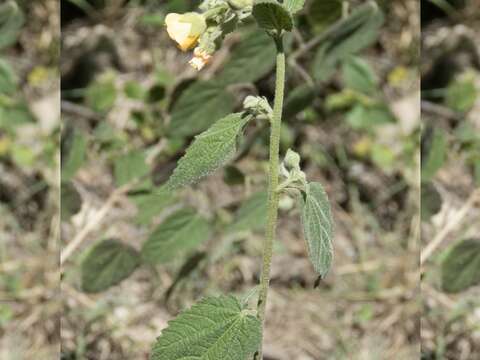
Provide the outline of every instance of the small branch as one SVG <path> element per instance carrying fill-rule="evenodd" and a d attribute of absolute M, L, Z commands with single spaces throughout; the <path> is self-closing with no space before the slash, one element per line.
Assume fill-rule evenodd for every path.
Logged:
<path fill-rule="evenodd" d="M 66 261 L 82 243 L 90 233 L 102 223 L 109 212 L 122 195 L 126 193 L 130 190 L 133 185 L 132 182 L 113 191 L 103 206 L 96 213 L 92 220 L 86 224 L 86 225 L 65 248 L 61 253 L 60 258 L 60 265 L 63 265 Z"/>
<path fill-rule="evenodd" d="M 449 234 L 451 232 L 460 225 L 461 225 L 470 211 L 480 199 L 480 189 L 477 189 L 469 198 L 460 210 L 459 210 L 452 216 L 451 216 L 449 221 L 435 237 L 426 247 L 421 253 L 420 260 L 420 265 L 423 265 L 434 252 L 443 242 Z"/>

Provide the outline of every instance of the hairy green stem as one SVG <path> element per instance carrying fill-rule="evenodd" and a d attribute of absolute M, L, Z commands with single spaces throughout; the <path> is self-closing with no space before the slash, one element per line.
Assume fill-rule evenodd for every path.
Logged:
<path fill-rule="evenodd" d="M 277 39 L 276 76 L 276 84 L 272 123 L 271 122 L 270 146 L 268 200 L 266 233 L 263 248 L 263 260 L 262 271 L 260 281 L 260 289 L 258 303 L 258 316 L 262 324 L 262 330 L 265 319 L 266 307 L 270 278 L 270 273 L 273 250 L 273 246 L 276 233 L 278 210 L 279 195 L 277 189 L 279 182 L 279 158 L 280 136 L 285 84 L 285 56 L 282 44 L 282 39 Z M 261 347 L 253 359 L 259 360 L 263 359 Z"/>

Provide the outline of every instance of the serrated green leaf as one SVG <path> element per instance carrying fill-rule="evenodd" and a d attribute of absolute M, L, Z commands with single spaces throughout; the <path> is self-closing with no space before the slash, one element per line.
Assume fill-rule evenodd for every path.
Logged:
<path fill-rule="evenodd" d="M 277 31 L 279 32 L 283 30 L 291 31 L 293 27 L 293 19 L 291 15 L 288 10 L 275 0 L 261 0 L 255 2 L 253 7 L 252 14 L 256 20 L 259 26 L 265 30 L 272 31 Z"/>
<path fill-rule="evenodd" d="M 305 0 L 284 0 L 283 4 L 284 6 L 292 15 L 302 10 L 305 4 Z"/>
<path fill-rule="evenodd" d="M 10 95 L 16 91 L 17 87 L 17 78 L 13 69 L 9 63 L 0 58 L 0 94 Z"/>
<path fill-rule="evenodd" d="M 161 263 L 166 263 L 194 249 L 203 242 L 209 239 L 211 232 L 211 227 L 208 221 L 192 209 L 181 209 L 170 216 L 155 229 L 143 246 L 142 251 L 142 257 L 150 263 L 154 264 Z"/>
<path fill-rule="evenodd" d="M 234 99 L 232 95 L 225 90 L 225 86 L 221 83 L 209 81 L 198 81 L 186 89 L 175 103 L 172 110 L 170 128 L 169 126 L 170 135 L 174 137 L 185 137 L 197 134 L 205 130 L 219 119 L 227 115 L 232 111 L 234 104 Z"/>
<path fill-rule="evenodd" d="M 428 127 L 422 136 L 421 151 L 421 177 L 422 181 L 427 182 L 432 179 L 445 162 L 447 154 L 447 139 L 443 130 L 439 128 L 434 128 Z"/>
<path fill-rule="evenodd" d="M 133 248 L 114 239 L 109 239 L 100 242 L 90 249 L 81 264 L 81 271 L 82 273 L 81 284 L 83 291 L 92 293 L 103 291 L 112 286 L 116 285 L 126 278 L 129 277 L 140 264 L 140 257 L 137 251 Z"/>
<path fill-rule="evenodd" d="M 260 230 L 264 229 L 266 224 L 267 202 L 268 195 L 265 191 L 261 191 L 254 194 L 244 202 L 241 204 L 240 208 L 236 211 L 233 222 L 227 227 L 226 232 L 231 233 L 236 233 L 251 230 Z"/>
<path fill-rule="evenodd" d="M 310 4 L 307 14 L 307 18 L 314 29 L 318 32 L 325 30 L 326 27 L 332 24 L 336 21 L 341 18 L 342 14 L 342 4 L 341 0 L 313 0 Z"/>
<path fill-rule="evenodd" d="M 18 6 L 15 1 L 8 1 L 0 5 L 0 50 L 15 43 L 17 40 L 18 35 L 24 23 L 24 16 L 21 10 Z"/>
<path fill-rule="evenodd" d="M 75 187 L 71 182 L 62 182 L 61 187 L 61 218 L 63 221 L 67 220 L 72 216 L 77 213 L 78 213 L 81 208 L 82 204 L 82 199 L 78 191 Z"/>
<path fill-rule="evenodd" d="M 284 112 L 284 119 L 288 120 L 311 105 L 314 100 L 316 95 L 315 90 L 312 86 L 308 85 L 301 85 L 289 92 L 287 97 L 285 101 Z"/>
<path fill-rule="evenodd" d="M 313 63 L 313 74 L 317 81 L 328 81 L 335 71 L 338 64 L 348 56 L 357 53 L 372 44 L 376 39 L 380 28 L 384 20 L 383 14 L 375 3 L 370 2 L 366 4 L 358 7 L 348 18 L 341 20 L 333 25 L 331 30 L 327 30 L 328 36 L 320 46 L 315 56 Z"/>
<path fill-rule="evenodd" d="M 87 140 L 84 134 L 79 130 L 73 127 L 67 127 L 62 137 L 61 146 L 61 173 L 62 181 L 69 181 L 83 165 L 85 161 L 86 155 Z"/>
<path fill-rule="evenodd" d="M 237 83 L 245 83 L 254 82 L 262 78 L 273 70 L 275 63 L 275 56 L 276 52 L 275 45 L 271 37 L 262 31 L 256 31 L 248 34 L 245 37 L 233 50 L 230 55 L 230 59 L 226 64 L 223 70 L 217 77 L 218 82 L 227 85 Z"/>
<path fill-rule="evenodd" d="M 440 194 L 436 188 L 430 181 L 426 183 L 422 183 L 421 188 L 421 218 L 423 221 L 427 221 L 434 215 L 440 211 L 442 206 L 442 199 Z"/>
<path fill-rule="evenodd" d="M 245 124 L 250 120 L 251 116 L 243 116 L 242 112 L 229 115 L 215 123 L 211 128 L 197 136 L 184 155 L 179 161 L 177 166 L 166 185 L 166 189 L 173 189 L 191 184 L 210 174 L 228 162 L 236 152 L 236 145 L 238 136 L 241 132 Z"/>
<path fill-rule="evenodd" d="M 122 186 L 149 173 L 150 170 L 148 165 L 146 164 L 144 151 L 139 150 L 134 150 L 126 154 L 121 155 L 115 160 L 114 167 L 114 171 L 115 179 L 117 186 Z"/>
<path fill-rule="evenodd" d="M 361 58 L 352 56 L 344 60 L 342 72 L 344 81 L 346 86 L 351 89 L 355 90 L 368 95 L 375 93 L 377 86 L 377 79 L 375 74 L 373 70 L 369 64 Z"/>
<path fill-rule="evenodd" d="M 244 309 L 236 298 L 229 296 L 207 298 L 194 305 L 190 309 L 183 312 L 175 319 L 169 322 L 169 326 L 163 330 L 153 347 L 150 360 L 184 360 L 188 359 L 215 360 L 225 359 L 234 360 L 247 360 L 260 347 L 261 337 L 261 324 L 257 317 L 250 315 L 248 310 Z"/>
<path fill-rule="evenodd" d="M 303 228 L 309 256 L 315 270 L 322 278 L 326 276 L 330 269 L 333 259 L 333 222 L 328 197 L 321 184 L 315 182 L 307 183 L 305 198 L 301 198 L 301 213 Z"/>
<path fill-rule="evenodd" d="M 456 244 L 450 251 L 442 263 L 442 286 L 445 291 L 448 292 L 454 293 L 462 291 L 472 286 L 480 283 L 480 241 L 477 239 L 468 239 Z"/>

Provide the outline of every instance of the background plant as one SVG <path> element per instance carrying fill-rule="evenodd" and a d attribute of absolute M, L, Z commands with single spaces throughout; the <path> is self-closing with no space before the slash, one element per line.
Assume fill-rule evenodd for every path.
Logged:
<path fill-rule="evenodd" d="M 58 184 L 59 108 L 58 104 L 59 86 L 58 77 L 58 5 L 56 1 L 31 2 L 27 1 L 1 1 L 0 6 L 0 358 L 5 359 L 38 357 L 51 358 L 57 356 L 59 341 L 59 330 L 57 318 L 60 307 L 56 301 L 58 293 L 58 265 L 55 259 L 58 253 Z"/>
<path fill-rule="evenodd" d="M 462 357 L 471 357 L 479 351 L 475 338 L 478 331 L 474 314 L 479 305 L 476 301 L 480 279 L 480 248 L 478 236 L 478 218 L 480 149 L 478 106 L 478 68 L 477 57 L 479 46 L 471 30 L 477 25 L 470 19 L 469 12 L 474 8 L 473 2 L 452 2 L 446 2 L 450 9 L 437 5 L 425 14 L 423 41 L 426 45 L 436 43 L 435 48 L 425 45 L 426 59 L 423 64 L 422 87 L 422 101 L 424 126 L 422 134 L 422 229 L 423 247 L 421 255 L 423 270 L 425 295 L 424 300 L 424 316 L 425 330 L 422 349 L 424 358 L 456 358 L 458 349 L 466 344 L 468 349 Z M 436 38 L 428 31 L 434 27 L 444 30 L 445 36 Z M 461 332 L 463 345 L 455 338 Z M 459 61 L 460 53 L 466 61 Z M 439 301 L 439 295 L 444 299 Z"/>
<path fill-rule="evenodd" d="M 69 181 L 75 201 L 63 224 L 64 287 L 69 293 L 65 307 L 64 356 L 96 357 L 104 343 L 113 344 L 104 354 L 114 358 L 145 356 L 154 338 L 163 330 L 171 316 L 204 296 L 233 293 L 242 299 L 258 281 L 266 198 L 265 188 L 268 151 L 268 122 L 251 119 L 233 162 L 194 186 L 164 194 L 158 186 L 165 182 L 193 137 L 229 113 L 242 111 L 246 95 L 258 95 L 273 103 L 275 44 L 249 20 L 226 38 L 202 73 L 189 68 L 190 55 L 183 55 L 166 37 L 162 24 L 166 13 L 196 11 L 197 5 L 186 2 L 162 4 L 131 2 L 135 6 L 99 5 L 95 14 L 77 16 L 74 22 L 64 24 L 66 62 L 63 77 L 63 110 L 70 123 L 68 134 L 77 134 L 80 152 L 64 153 L 64 168 L 71 167 L 69 159 L 81 159 Z M 289 197 L 281 196 L 280 241 L 276 242 L 272 271 L 271 316 L 266 323 L 266 356 L 276 358 L 319 357 L 330 352 L 345 357 L 372 349 L 361 339 L 374 339 L 367 328 L 378 328 L 384 314 L 382 296 L 396 286 L 409 286 L 407 279 L 391 278 L 411 252 L 408 214 L 414 214 L 414 183 L 415 123 L 399 136 L 397 131 L 409 121 L 398 120 L 395 99 L 406 100 L 414 74 L 408 42 L 402 50 L 378 38 L 381 17 L 374 7 L 352 2 L 348 8 L 332 1 L 328 15 L 314 0 L 296 16 L 297 29 L 286 37 L 287 73 L 285 108 L 280 145 L 282 155 L 291 147 L 301 155 L 301 164 L 309 179 L 319 179 L 334 198 L 337 234 L 336 269 L 314 289 L 318 277 L 308 263 L 297 210 Z M 102 239 L 116 239 L 114 249 L 134 249 L 137 254 L 160 234 L 179 233 L 185 206 L 192 213 L 189 231 L 199 224 L 199 239 L 178 248 L 157 262 L 143 262 L 126 280 L 99 293 L 77 293 L 82 287 L 82 265 Z M 340 337 L 330 321 L 338 311 L 350 313 L 353 324 L 343 325 Z M 357 32 L 337 33 L 349 15 L 354 16 L 354 28 L 373 35 L 358 40 Z M 285 334 L 299 334 L 299 339 L 314 339 L 322 332 L 332 345 L 307 340 L 294 343 Z M 345 105 L 325 102 L 332 95 L 344 96 Z M 398 341 L 402 349 L 386 347 L 394 353 L 409 352 L 406 342 Z M 324 64 L 328 72 L 317 75 L 314 60 Z M 131 61 L 124 53 L 144 53 L 142 60 Z M 118 318 L 120 309 L 129 309 L 128 321 Z M 390 19 L 398 6 L 383 6 Z M 290 305 L 301 301 L 307 310 L 303 313 Z M 345 119 L 347 112 L 357 113 L 353 125 Z M 398 324 L 406 329 L 396 333 L 406 337 L 409 320 Z M 386 253 L 381 262 L 371 264 L 381 251 Z M 379 45 L 360 55 L 361 50 L 373 43 Z M 96 314 L 92 323 L 85 317 L 90 310 Z M 371 112 L 378 115 L 374 123 L 368 124 Z M 414 309 L 401 308 L 409 319 Z M 387 254 L 403 254 L 397 262 Z M 128 334 L 144 334 L 133 342 Z M 90 35 L 82 40 L 76 36 L 82 32 Z M 181 243 L 165 235 L 165 242 Z M 75 50 L 67 44 L 77 39 Z M 106 29 L 91 24 L 110 24 Z M 282 307 L 278 301 L 291 297 Z M 377 187 L 386 189 L 382 195 L 376 191 Z M 72 311 L 75 302 L 82 311 Z M 366 262 L 368 271 L 359 271 Z M 364 45 L 350 49 L 351 43 Z M 351 39 L 344 45 L 339 38 Z M 376 57 L 391 59 L 384 63 Z M 139 321 L 144 316 L 152 321 Z M 386 38 L 389 30 L 381 30 Z M 365 302 L 355 302 L 360 296 Z"/>

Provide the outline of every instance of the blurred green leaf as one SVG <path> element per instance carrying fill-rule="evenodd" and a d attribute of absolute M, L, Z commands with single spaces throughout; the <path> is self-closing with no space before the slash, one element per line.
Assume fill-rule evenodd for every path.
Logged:
<path fill-rule="evenodd" d="M 264 32 L 256 31 L 246 34 L 242 40 L 233 50 L 230 55 L 230 59 L 226 64 L 222 72 L 216 78 L 218 82 L 227 85 L 237 83 L 247 83 L 254 82 L 262 78 L 273 70 L 275 62 L 275 55 L 276 51 L 274 41 Z"/>
<path fill-rule="evenodd" d="M 146 193 L 137 194 L 133 195 L 129 195 L 129 197 L 136 205 L 138 209 L 138 212 L 134 220 L 139 224 L 146 225 L 152 221 L 153 217 L 157 215 L 169 205 L 175 201 L 175 197 L 174 193 L 168 192 L 159 191 L 155 191 L 155 189 L 151 189 Z"/>
<path fill-rule="evenodd" d="M 85 98 L 87 106 L 93 110 L 100 113 L 105 113 L 111 110 L 115 103 L 117 96 L 117 92 L 114 79 L 109 73 L 109 75 L 91 84 L 86 90 Z"/>
<path fill-rule="evenodd" d="M 383 23 L 384 17 L 381 11 L 374 2 L 369 2 L 358 7 L 349 17 L 334 24 L 328 33 L 326 40 L 322 42 L 315 56 L 313 64 L 313 73 L 315 78 L 319 81 L 328 81 L 335 71 L 338 63 L 347 57 L 360 51 L 372 44 L 377 38 L 379 30 Z"/>
<path fill-rule="evenodd" d="M 115 179 L 117 186 L 121 186 L 126 184 L 136 179 L 138 179 L 148 174 L 150 170 L 149 166 L 145 163 L 145 155 L 143 151 L 139 150 L 134 150 L 128 153 L 120 155 L 115 161 L 114 165 L 114 169 Z"/>
<path fill-rule="evenodd" d="M 61 204 L 60 202 L 61 210 L 61 218 L 64 222 L 68 220 L 74 215 L 80 211 L 82 204 L 82 199 L 78 191 L 71 181 L 65 182 L 63 181 L 61 185 Z"/>
<path fill-rule="evenodd" d="M 346 120 L 349 125 L 354 129 L 360 130 L 373 130 L 376 126 L 384 124 L 394 123 L 396 120 L 393 115 L 390 111 L 387 106 L 383 105 L 369 106 L 365 106 L 358 104 L 346 115 Z"/>
<path fill-rule="evenodd" d="M 68 126 L 62 137 L 61 146 L 61 173 L 62 181 L 69 181 L 84 164 L 86 157 L 87 140 L 84 134 L 78 129 Z"/>
<path fill-rule="evenodd" d="M 181 209 L 170 216 L 155 229 L 143 246 L 142 251 L 142 257 L 151 264 L 166 263 L 174 260 L 188 252 L 193 250 L 200 244 L 210 238 L 211 234 L 211 226 L 208 221 L 198 214 L 194 209 Z"/>
<path fill-rule="evenodd" d="M 350 56 L 344 62 L 342 71 L 345 84 L 348 88 L 358 91 L 362 93 L 371 95 L 376 92 L 377 86 L 377 79 L 375 74 L 373 70 L 369 64 L 362 59 L 358 57 Z"/>
<path fill-rule="evenodd" d="M 240 208 L 235 213 L 232 223 L 226 228 L 226 232 L 231 233 L 237 233 L 247 231 L 263 230 L 266 225 L 267 201 L 268 196 L 266 191 L 261 191 L 254 194 L 241 204 Z"/>
<path fill-rule="evenodd" d="M 9 63 L 4 60 L 0 58 L 0 94 L 4 94 L 9 95 L 13 94 L 17 88 L 17 77 L 13 69 Z"/>
<path fill-rule="evenodd" d="M 456 111 L 461 112 L 467 112 L 472 109 L 476 101 L 478 94 L 476 87 L 475 81 L 475 77 L 472 75 L 467 74 L 467 75 L 463 77 L 452 82 L 447 88 L 445 101 L 447 106 Z"/>
<path fill-rule="evenodd" d="M 341 0 L 314 0 L 310 3 L 309 10 L 307 16 L 309 21 L 312 26 L 317 32 L 322 31 L 328 26 L 332 24 L 342 17 L 342 4 Z"/>
<path fill-rule="evenodd" d="M 258 318 L 245 309 L 236 298 L 229 296 L 207 298 L 194 305 L 190 309 L 183 312 L 175 319 L 170 322 L 168 327 L 162 331 L 162 335 L 157 340 L 152 349 L 151 360 L 214 359 L 245 360 L 251 358 L 260 345 L 261 337 L 261 324 Z"/>
<path fill-rule="evenodd" d="M 308 85 L 301 85 L 289 92 L 285 101 L 284 110 L 284 117 L 287 121 L 305 109 L 312 104 L 315 98 L 315 90 L 312 86 Z"/>
<path fill-rule="evenodd" d="M 24 16 L 21 10 L 15 1 L 11 0 L 0 4 L 0 50 L 13 44 L 17 41 L 17 38 L 22 27 L 24 23 Z"/>
<path fill-rule="evenodd" d="M 307 184 L 306 189 L 305 198 L 302 197 L 300 202 L 301 206 L 301 215 L 305 239 L 307 243 L 308 254 L 315 270 L 323 279 L 326 276 L 330 269 L 333 259 L 333 220 L 331 212 L 330 205 L 327 194 L 320 183 L 312 182 Z"/>
<path fill-rule="evenodd" d="M 252 14 L 256 20 L 259 26 L 265 30 L 273 31 L 277 31 L 279 32 L 283 30 L 290 31 L 293 26 L 293 19 L 291 15 L 287 9 L 281 4 L 274 0 L 258 0 L 254 2 Z"/>
<path fill-rule="evenodd" d="M 442 199 L 440 194 L 432 182 L 423 182 L 421 185 L 421 219 L 424 221 L 429 221 L 432 216 L 436 214 L 441 210 L 442 204 Z"/>
<path fill-rule="evenodd" d="M 480 283 L 480 241 L 477 239 L 467 239 L 469 240 L 464 240 L 457 244 L 451 249 L 442 263 L 442 287 L 447 292 L 454 293 L 462 291 L 472 286 Z"/>
<path fill-rule="evenodd" d="M 243 113 L 235 113 L 227 116 L 219 120 L 208 130 L 196 136 L 194 142 L 190 145 L 185 154 L 179 161 L 177 166 L 166 185 L 167 188 L 172 189 L 191 184 L 210 174 L 228 162 L 236 152 L 238 135 L 242 132 L 243 128 L 251 118 L 250 116 L 243 116 Z"/>
<path fill-rule="evenodd" d="M 421 163 L 421 177 L 422 181 L 426 182 L 430 181 L 444 164 L 447 156 L 447 139 L 443 130 L 439 128 L 427 128 L 427 129 L 422 136 Z"/>
<path fill-rule="evenodd" d="M 82 274 L 81 281 L 81 286 L 84 292 L 94 293 L 103 291 L 112 286 L 116 285 L 131 275 L 140 264 L 140 257 L 137 251 L 133 248 L 114 239 L 108 239 L 101 242 L 89 249 L 81 264 L 81 270 Z"/>
<path fill-rule="evenodd" d="M 205 130 L 219 119 L 225 116 L 232 111 L 234 104 L 234 98 L 230 93 L 226 91 L 224 86 L 217 82 L 207 81 L 198 81 L 186 89 L 175 103 L 171 112 L 170 135 L 173 137 L 185 137 L 193 135 Z"/>

